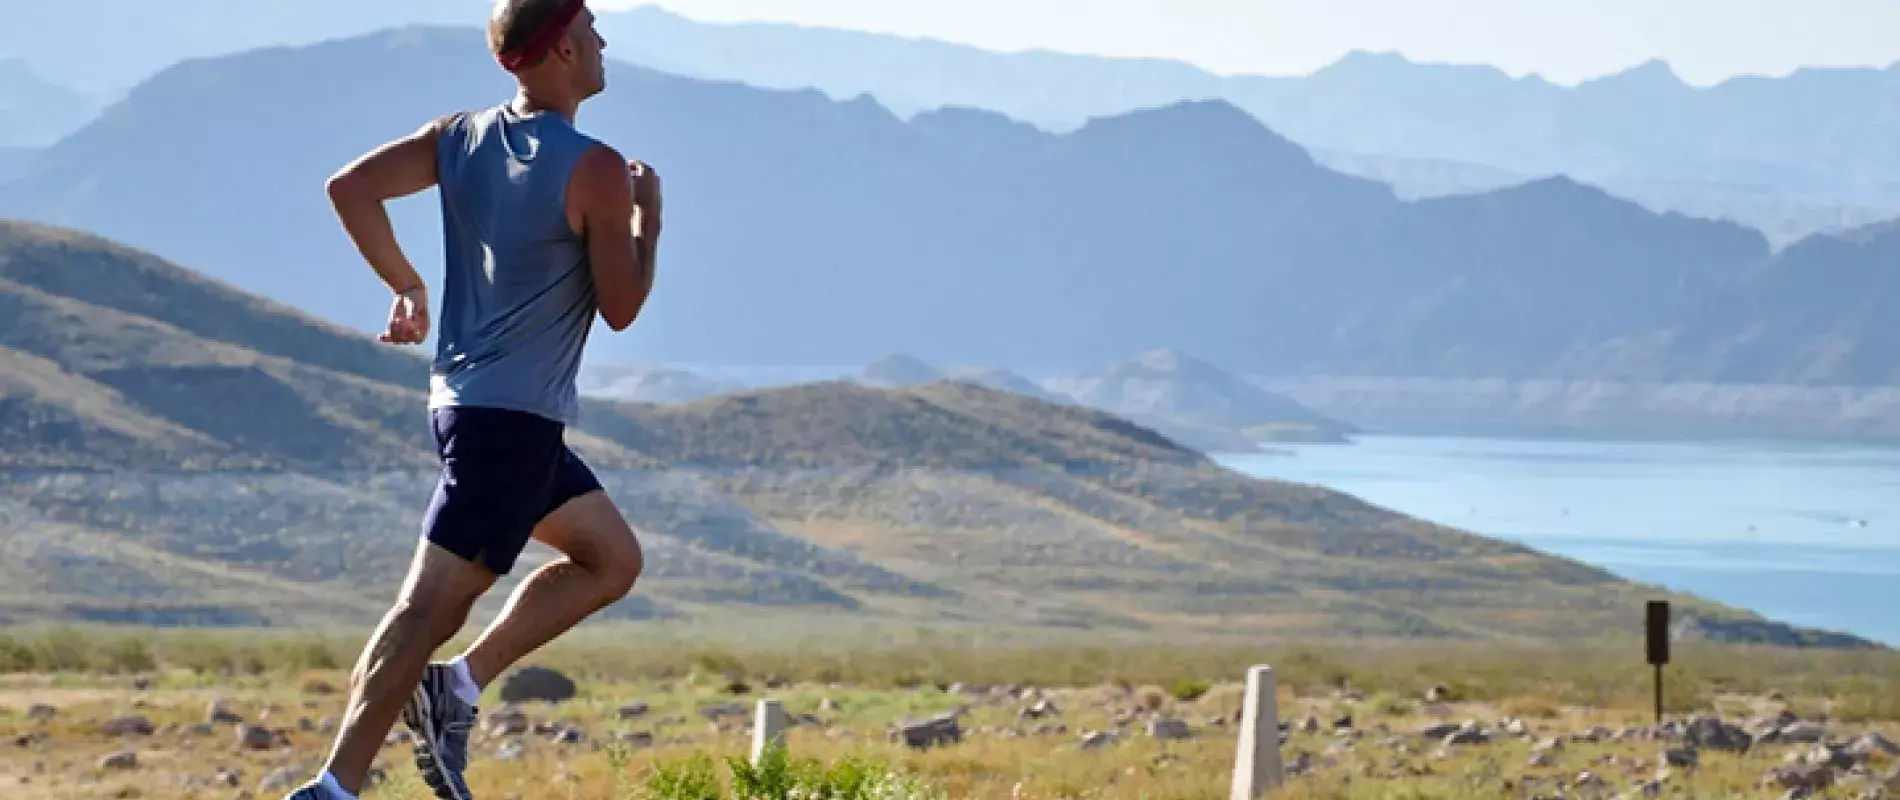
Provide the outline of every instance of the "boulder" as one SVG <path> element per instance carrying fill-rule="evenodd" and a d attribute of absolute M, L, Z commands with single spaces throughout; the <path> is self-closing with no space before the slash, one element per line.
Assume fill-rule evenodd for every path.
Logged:
<path fill-rule="evenodd" d="M 645 716 L 651 710 L 646 702 L 636 701 L 619 707 L 616 712 L 617 719 L 622 720 L 638 719 Z"/>
<path fill-rule="evenodd" d="M 250 724 L 241 724 L 235 729 L 237 745 L 240 749 L 257 750 L 267 750 L 272 748 L 277 738 L 269 729 L 262 726 Z"/>
<path fill-rule="evenodd" d="M 1739 727 L 1729 725 L 1714 717 L 1701 717 L 1690 723 L 1686 732 L 1686 737 L 1690 744 L 1698 748 L 1732 752 L 1746 753 L 1753 744 L 1754 737 Z"/>
<path fill-rule="evenodd" d="M 207 706 L 205 721 L 211 724 L 237 724 L 243 722 L 243 717 L 230 710 L 222 700 L 213 700 Z"/>
<path fill-rule="evenodd" d="M 99 760 L 98 768 L 108 770 L 125 770 L 134 769 L 139 765 L 136 753 L 128 751 L 121 751 L 106 755 Z"/>
<path fill-rule="evenodd" d="M 962 741 L 962 733 L 956 714 L 947 714 L 920 721 L 907 721 L 897 725 L 893 734 L 906 745 L 914 749 L 926 749 Z"/>
<path fill-rule="evenodd" d="M 155 727 L 147 718 L 141 715 L 128 715 L 107 720 L 102 727 L 102 732 L 108 736 L 151 736 L 155 731 Z"/>
<path fill-rule="evenodd" d="M 1783 726 L 1779 731 L 1778 740 L 1785 743 L 1810 744 L 1821 742 L 1826 738 L 1826 729 L 1821 725 L 1810 722 L 1796 722 Z"/>
<path fill-rule="evenodd" d="M 1114 731 L 1097 731 L 1084 734 L 1077 746 L 1082 750 L 1094 750 L 1103 748 L 1118 742 L 1118 736 Z"/>
<path fill-rule="evenodd" d="M 488 715 L 483 727 L 489 736 L 510 736 L 524 734 L 530 730 L 530 721 L 526 713 L 517 707 L 504 704 Z"/>
<path fill-rule="evenodd" d="M 1693 768 L 1699 765 L 1699 751 L 1692 747 L 1684 748 L 1668 748 L 1664 750 L 1663 757 L 1665 764 L 1671 767 Z"/>
<path fill-rule="evenodd" d="M 515 670 L 504 678 L 500 690 L 501 700 L 505 703 L 519 703 L 535 701 L 557 703 L 573 699 L 578 692 L 575 682 L 560 672 L 552 669 L 535 666 L 529 666 Z"/>
<path fill-rule="evenodd" d="M 1864 759 L 1877 753 L 1881 753 L 1890 756 L 1900 757 L 1900 746 L 1887 739 L 1878 732 L 1868 732 L 1850 741 L 1846 747 L 1848 751 Z"/>
<path fill-rule="evenodd" d="M 1826 764 L 1815 764 L 1803 763 L 1776 767 L 1764 777 L 1764 783 L 1786 789 L 1816 792 L 1829 788 L 1834 782 L 1834 770 Z"/>
<path fill-rule="evenodd" d="M 1185 721 L 1171 717 L 1161 716 L 1150 720 L 1147 725 L 1147 732 L 1151 737 L 1166 740 L 1184 740 L 1192 738 L 1193 733 Z"/>

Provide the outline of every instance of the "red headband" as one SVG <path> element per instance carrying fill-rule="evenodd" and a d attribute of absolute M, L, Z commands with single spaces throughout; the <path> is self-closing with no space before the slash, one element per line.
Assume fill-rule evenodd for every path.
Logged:
<path fill-rule="evenodd" d="M 496 57 L 501 66 L 510 72 L 517 72 L 539 62 L 565 34 L 567 29 L 585 5 L 585 0 L 565 0 L 539 27 L 514 49 L 500 53 Z"/>

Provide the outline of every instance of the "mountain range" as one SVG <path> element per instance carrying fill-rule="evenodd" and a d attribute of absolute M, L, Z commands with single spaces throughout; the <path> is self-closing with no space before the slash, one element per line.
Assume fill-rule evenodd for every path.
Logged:
<path fill-rule="evenodd" d="M 1776 254 L 1759 232 L 1737 225 L 1655 213 L 1568 178 L 1550 178 L 1481 194 L 1405 202 L 1384 185 L 1327 170 L 1302 149 L 1224 101 L 1198 101 L 1100 119 L 1068 135 L 1049 134 L 992 113 L 952 109 L 903 121 L 875 103 L 693 80 L 614 63 L 610 91 L 582 114 L 585 128 L 660 166 L 669 179 L 669 241 L 645 335 L 603 342 L 604 355 L 639 362 L 851 363 L 903 351 L 937 363 L 986 363 L 1020 370 L 1108 362 L 1157 346 L 1175 346 L 1242 374 L 1887 385 L 1900 376 L 1880 337 L 1885 301 L 1865 291 L 1890 280 L 1891 227 L 1816 238 Z M 377 324 L 384 293 L 338 228 L 319 190 L 324 177 L 355 154 L 438 113 L 498 101 L 508 86 L 471 29 L 412 28 L 341 41 L 187 62 L 152 78 L 86 128 L 40 154 L 0 194 L 0 207 L 23 217 L 97 231 L 358 329 Z M 397 227 L 420 265 L 439 259 L 433 196 L 428 194 L 396 204 Z M 232 137 L 247 125 L 272 137 Z"/>
<path fill-rule="evenodd" d="M 816 88 L 841 101 L 867 94 L 902 117 L 949 107 L 987 108 L 1059 133 L 1079 129 L 1091 119 L 1193 100 L 1220 99 L 1235 103 L 1341 171 L 1391 183 L 1407 198 L 1480 191 L 1563 173 L 1654 209 L 1743 222 L 1785 245 L 1813 232 L 1839 230 L 1900 215 L 1900 189 L 1893 150 L 1900 69 L 1810 67 L 1785 76 L 1739 76 L 1707 88 L 1684 84 L 1661 59 L 1569 87 L 1531 76 L 1517 79 L 1489 66 L 1411 62 L 1395 53 L 1353 52 L 1313 74 L 1297 76 L 1217 75 L 1178 61 L 1100 57 L 1039 51 L 999 53 L 942 41 L 778 24 L 718 24 L 690 20 L 654 6 L 600 14 L 615 56 L 668 73 L 775 88 Z M 308 44 L 416 23 L 479 26 L 487 4 L 473 0 L 319 3 L 308 0 L 246 5 L 184 0 L 159 7 L 130 0 L 82 0 L 57 7 L 21 8 L 0 35 L 0 58 L 11 57 L 88 102 L 35 104 L 38 113 L 0 136 L 37 146 L 88 118 L 101 105 L 178 61 L 227 55 L 259 47 Z M 67 17 L 112 20 L 57 39 L 38 35 Z M 6 105 L 9 70 L 0 67 L 0 106 Z"/>
<path fill-rule="evenodd" d="M 580 428 L 569 432 L 643 536 L 650 567 L 635 595 L 607 612 L 607 618 L 774 616 L 808 627 L 879 622 L 1105 629 L 1166 635 L 1544 640 L 1634 631 L 1645 597 L 1672 597 L 1682 617 L 1768 628 L 1789 641 L 1866 646 L 1866 642 L 1769 623 L 1749 613 L 1644 588 L 1574 562 L 1405 517 L 1327 490 L 1243 477 L 1148 429 L 1109 414 L 953 381 L 892 390 L 827 381 L 718 396 L 671 407 L 588 400 Z M 69 229 L 0 224 L 0 299 L 12 323 L 1 330 L 0 454 L 0 622 L 103 621 L 157 624 L 315 626 L 372 621 L 403 570 L 434 474 L 426 446 L 420 359 L 128 247 Z M 523 561 L 523 574 L 552 555 L 537 545 Z"/>

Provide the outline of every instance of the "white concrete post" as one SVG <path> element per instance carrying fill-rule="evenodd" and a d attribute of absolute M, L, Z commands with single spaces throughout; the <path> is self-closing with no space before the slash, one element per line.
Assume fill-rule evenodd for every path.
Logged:
<path fill-rule="evenodd" d="M 784 746 L 785 732 L 789 724 L 789 718 L 778 699 L 762 699 L 757 702 L 753 731 L 753 739 L 751 751 L 751 763 L 755 766 L 759 765 L 768 749 L 775 746 Z"/>
<path fill-rule="evenodd" d="M 1255 800 L 1283 783 L 1275 677 L 1271 667 L 1262 665 L 1250 668 L 1247 674 L 1245 697 L 1229 800 Z"/>

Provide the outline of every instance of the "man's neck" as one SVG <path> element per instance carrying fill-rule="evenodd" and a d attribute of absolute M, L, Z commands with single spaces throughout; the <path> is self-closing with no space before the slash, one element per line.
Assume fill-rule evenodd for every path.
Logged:
<path fill-rule="evenodd" d="M 515 112 L 525 115 L 546 111 L 557 114 L 572 124 L 575 119 L 579 103 L 571 98 L 563 97 L 554 92 L 540 91 L 523 85 L 510 105 Z"/>

